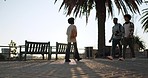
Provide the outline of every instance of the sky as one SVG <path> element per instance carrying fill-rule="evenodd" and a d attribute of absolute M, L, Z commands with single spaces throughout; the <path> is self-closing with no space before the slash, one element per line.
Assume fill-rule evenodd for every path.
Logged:
<path fill-rule="evenodd" d="M 12 40 L 18 45 L 23 45 L 25 44 L 25 40 L 31 41 L 46 42 L 50 41 L 52 46 L 55 46 L 57 41 L 58 42 L 67 43 L 67 38 L 66 33 L 67 27 L 70 25 L 67 23 L 67 19 L 72 16 L 68 16 L 64 15 L 64 10 L 62 9 L 59 13 L 59 8 L 62 0 L 56 2 L 58 3 L 54 4 L 54 0 L 5 0 L 7 1 L 0 0 L 0 45 L 7 45 L 11 42 L 9 41 Z M 86 24 L 86 21 L 85 16 L 78 18 L 75 19 L 75 24 L 77 27 L 78 34 L 77 39 L 77 43 L 79 48 L 82 48 L 91 46 L 95 48 L 97 48 L 97 22 L 95 19 L 95 10 L 93 10 L 90 15 L 88 24 Z M 147 42 L 148 35 L 146 32 L 145 34 L 142 28 L 141 29 L 142 25 L 140 23 L 139 19 L 141 15 L 137 14 L 132 14 L 132 21 L 134 22 L 135 26 L 135 35 L 138 35 L 145 43 L 148 49 L 148 40 Z M 112 44 L 108 42 L 111 36 L 113 23 L 111 17 L 107 17 L 106 20 L 106 45 L 110 45 Z M 117 12 L 115 11 L 116 12 L 114 16 L 112 17 L 116 17 L 118 18 L 120 23 L 123 24 L 124 22 L 123 16 Z M 141 4 L 140 10 L 148 6 L 148 5 L 143 4 L 142 6 Z"/>

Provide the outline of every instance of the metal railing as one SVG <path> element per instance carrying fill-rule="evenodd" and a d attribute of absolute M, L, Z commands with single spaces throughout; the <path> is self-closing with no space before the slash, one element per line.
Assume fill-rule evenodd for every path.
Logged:
<path fill-rule="evenodd" d="M 7 61 L 8 60 L 10 60 L 14 57 L 12 56 L 13 54 L 11 52 L 10 46 L 0 46 L 0 54 L 1 54 L 5 56 L 6 56 Z M 19 56 L 20 52 L 24 51 L 25 53 L 25 45 L 20 45 L 15 47 L 17 47 L 17 52 L 15 53 L 17 53 L 15 57 L 18 57 L 19 60 L 20 54 Z M 82 58 L 86 58 L 86 51 L 85 53 L 86 49 L 84 48 L 78 48 L 79 53 Z M 51 46 L 51 51 L 56 51 L 56 46 Z M 3 49 L 3 50 L 2 51 L 2 49 Z M 54 56 L 54 55 L 53 54 L 53 56 Z"/>

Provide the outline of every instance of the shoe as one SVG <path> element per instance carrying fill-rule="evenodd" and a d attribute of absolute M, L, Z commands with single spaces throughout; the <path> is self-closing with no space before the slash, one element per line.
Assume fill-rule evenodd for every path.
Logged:
<path fill-rule="evenodd" d="M 121 57 L 117 60 L 122 61 L 124 61 L 124 59 L 125 58 Z"/>
<path fill-rule="evenodd" d="M 113 57 L 111 56 L 107 56 L 107 57 L 109 60 L 113 60 Z"/>
<path fill-rule="evenodd" d="M 65 60 L 65 62 L 71 62 L 71 60 Z"/>
<path fill-rule="evenodd" d="M 79 58 L 79 59 L 76 60 L 78 61 L 83 60 L 81 59 L 83 58 Z"/>

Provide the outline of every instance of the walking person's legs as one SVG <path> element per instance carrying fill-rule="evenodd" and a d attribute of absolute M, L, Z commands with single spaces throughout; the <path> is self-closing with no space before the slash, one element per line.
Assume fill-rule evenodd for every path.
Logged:
<path fill-rule="evenodd" d="M 83 58 L 80 58 L 77 46 L 77 43 L 75 42 L 73 42 L 74 46 L 74 52 L 75 50 L 74 56 L 78 61 L 82 59 Z"/>
<path fill-rule="evenodd" d="M 65 58 L 65 62 L 70 62 L 69 57 L 70 59 L 70 54 L 71 42 L 68 42 L 66 52 Z"/>
<path fill-rule="evenodd" d="M 118 41 L 119 51 L 119 61 L 123 61 L 124 60 L 122 50 L 122 45 L 120 41 L 122 40 L 120 40 Z"/>
<path fill-rule="evenodd" d="M 115 57 L 115 48 L 116 48 L 115 44 L 115 40 L 113 38 L 112 44 L 112 48 L 111 55 L 114 59 Z"/>
<path fill-rule="evenodd" d="M 127 45 L 128 41 L 125 37 L 123 40 L 123 57 L 125 60 L 125 55 L 127 46 L 128 44 Z"/>
<path fill-rule="evenodd" d="M 112 44 L 112 50 L 107 56 L 108 59 L 113 60 L 114 57 L 115 59 L 115 51 L 117 44 L 117 40 L 115 39 L 113 39 Z"/>
<path fill-rule="evenodd" d="M 115 58 L 116 50 L 117 45 L 118 43 L 118 39 L 113 39 L 112 44 L 112 57 Z"/>
<path fill-rule="evenodd" d="M 131 52 L 132 58 L 135 58 L 134 45 L 134 40 L 132 38 L 128 41 L 130 41 L 129 44 L 129 45 Z"/>
<path fill-rule="evenodd" d="M 120 40 L 118 41 L 119 51 L 119 58 L 122 57 L 122 46 Z"/>

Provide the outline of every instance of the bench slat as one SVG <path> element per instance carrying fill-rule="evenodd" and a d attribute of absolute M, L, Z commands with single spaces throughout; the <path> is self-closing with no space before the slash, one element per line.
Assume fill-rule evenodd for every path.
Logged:
<path fill-rule="evenodd" d="M 42 43 L 41 45 L 40 43 L 38 50 L 38 52 L 41 52 Z"/>
<path fill-rule="evenodd" d="M 38 47 L 38 44 L 36 44 L 35 52 L 38 52 L 38 49 L 37 51 Z"/>
<path fill-rule="evenodd" d="M 20 57 L 21 59 L 22 56 L 21 55 L 24 54 L 25 54 L 25 61 L 26 59 L 26 55 L 29 54 L 42 54 L 43 56 L 43 60 L 44 58 L 44 54 L 48 54 L 48 59 L 49 59 L 51 54 L 49 56 L 49 53 L 52 53 L 49 51 L 51 51 L 50 48 L 50 42 L 44 43 L 46 42 L 30 42 L 26 40 L 25 43 L 25 52 L 20 52 Z"/>
<path fill-rule="evenodd" d="M 35 49 L 35 44 L 32 44 L 32 52 L 36 52 L 34 51 Z"/>
<path fill-rule="evenodd" d="M 52 52 L 52 54 L 56 54 L 56 61 L 58 58 L 58 54 L 65 54 L 66 52 L 67 46 L 68 45 L 64 43 L 60 43 L 56 42 L 56 52 Z M 74 54 L 74 48 L 73 44 L 71 44 L 70 53 L 70 54 Z"/>

